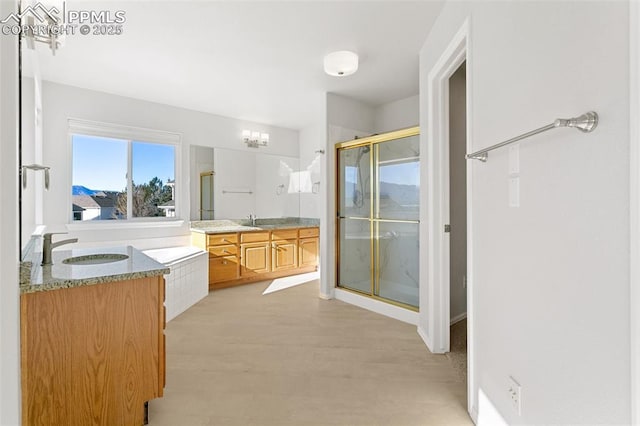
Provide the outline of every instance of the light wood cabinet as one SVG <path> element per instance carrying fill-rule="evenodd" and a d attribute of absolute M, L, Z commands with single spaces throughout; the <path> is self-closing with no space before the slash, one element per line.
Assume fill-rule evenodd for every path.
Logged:
<path fill-rule="evenodd" d="M 160 276 L 109 283 L 21 294 L 21 363 L 22 385 L 22 420 L 25 425 L 42 424 L 51 425 L 142 425 L 144 418 L 144 402 L 162 396 L 165 383 L 165 340 L 164 279 Z"/>
<path fill-rule="evenodd" d="M 209 262 L 209 284 L 238 279 L 238 257 L 234 255 L 232 256 L 210 257 Z"/>
<path fill-rule="evenodd" d="M 206 234 L 198 232 L 192 232 L 192 244 L 208 251 L 210 256 L 209 267 L 209 289 L 216 289 L 313 271 L 317 270 L 319 247 L 319 227 L 309 227 L 307 228 L 291 228 L 220 234 Z"/>
<path fill-rule="evenodd" d="M 241 266 L 240 277 L 249 277 L 270 272 L 271 268 L 270 243 L 267 241 L 263 242 L 260 242 L 241 244 Z"/>
<path fill-rule="evenodd" d="M 238 279 L 240 271 L 240 259 L 238 249 L 238 233 L 206 234 L 192 232 L 191 240 L 192 244 L 209 252 L 209 286 L 211 289 L 213 285 Z"/>
<path fill-rule="evenodd" d="M 272 271 L 279 271 L 295 269 L 298 267 L 298 247 L 297 240 L 277 240 L 272 243 Z"/>
<path fill-rule="evenodd" d="M 299 267 L 318 267 L 319 249 L 319 237 L 314 237 L 312 238 L 301 238 L 299 241 Z"/>

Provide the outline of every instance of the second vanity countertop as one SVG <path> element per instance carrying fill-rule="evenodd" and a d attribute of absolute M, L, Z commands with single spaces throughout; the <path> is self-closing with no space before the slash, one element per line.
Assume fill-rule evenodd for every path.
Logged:
<path fill-rule="evenodd" d="M 278 218 L 276 219 L 258 219 L 255 226 L 250 225 L 249 221 L 245 219 L 239 220 L 224 219 L 218 220 L 213 220 L 197 221 L 191 222 L 191 231 L 200 233 L 209 234 L 258 231 L 281 229 L 286 229 L 312 227 L 319 227 L 319 220 L 310 218 Z"/>
<path fill-rule="evenodd" d="M 130 246 L 120 246 L 120 247 L 60 250 L 53 250 L 53 265 L 41 265 L 37 262 L 33 263 L 27 277 L 21 280 L 20 287 L 20 293 L 27 293 L 52 290 L 136 279 L 168 274 L 170 273 L 170 269 L 134 248 Z M 72 257 L 96 255 L 97 254 L 106 254 L 127 255 L 127 259 L 106 263 L 85 265 L 77 264 L 66 264 L 62 261 Z"/>

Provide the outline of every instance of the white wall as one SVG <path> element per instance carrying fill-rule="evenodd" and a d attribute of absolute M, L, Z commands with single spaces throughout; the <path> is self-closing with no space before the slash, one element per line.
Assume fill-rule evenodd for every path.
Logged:
<path fill-rule="evenodd" d="M 0 288 L 0 425 L 20 425 L 20 361 L 19 316 L 18 257 L 19 250 L 18 237 L 19 222 L 18 217 L 18 181 L 17 177 L 18 163 L 18 63 L 17 38 L 4 35 L 0 38 L 0 183 L 0 198 L 3 202 L 0 206 L 0 268 L 2 275 Z M 0 16 L 6 16 L 10 13 L 17 11 L 17 1 L 0 1 Z"/>
<path fill-rule="evenodd" d="M 67 118 L 76 118 L 180 133 L 182 137 L 181 164 L 182 168 L 183 190 L 175 195 L 184 207 L 183 218 L 187 219 L 184 225 L 179 227 L 111 229 L 107 231 L 75 231 L 71 233 L 83 242 L 149 240 L 148 244 L 140 242 L 140 248 L 152 248 L 156 243 L 162 245 L 172 238 L 175 244 L 188 234 L 188 220 L 190 216 L 189 145 L 194 145 L 229 148 L 250 152 L 241 140 L 241 131 L 246 128 L 271 134 L 269 147 L 260 148 L 262 153 L 299 157 L 298 131 L 238 120 L 190 110 L 47 82 L 43 83 L 44 147 L 44 162 L 51 167 L 51 190 L 44 194 L 45 213 L 44 222 L 52 229 L 64 229 L 69 220 L 67 216 L 71 182 L 70 145 L 67 135 Z"/>
<path fill-rule="evenodd" d="M 308 126 L 300 130 L 300 166 L 301 170 L 310 170 L 313 184 L 314 183 L 323 181 L 322 169 L 322 165 L 326 157 L 326 123 L 320 122 Z M 300 216 L 310 218 L 320 218 L 322 207 L 324 203 L 319 190 L 320 185 L 316 185 L 317 193 L 300 193 Z M 318 153 L 319 150 L 325 150 L 325 154 Z"/>
<path fill-rule="evenodd" d="M 482 418 L 483 405 L 478 408 L 477 393 L 481 389 L 509 424 L 626 424 L 630 423 L 629 270 L 629 123 L 628 2 L 601 2 L 448 2 L 421 50 L 421 125 L 426 125 L 429 96 L 427 78 L 431 69 L 465 19 L 470 18 L 470 47 L 467 68 L 471 86 L 470 140 L 474 149 L 482 148 L 551 122 L 555 117 L 571 117 L 592 109 L 600 113 L 600 126 L 588 136 L 572 129 L 558 129 L 520 143 L 520 208 L 509 207 L 507 193 L 507 149 L 491 152 L 487 163 L 474 162 L 472 168 L 473 278 L 473 313 L 475 352 L 475 399 L 473 403 Z M 516 416 L 507 393 L 507 379 L 511 374 L 522 386 L 522 416 Z M 420 298 L 428 296 L 429 289 L 422 285 Z M 421 311 L 420 326 L 427 327 L 425 314 Z M 423 140 L 423 153 L 433 141 Z"/>
<path fill-rule="evenodd" d="M 374 110 L 374 127 L 375 133 L 383 133 L 405 128 L 417 126 L 419 122 L 419 95 L 415 95 L 378 106 Z"/>

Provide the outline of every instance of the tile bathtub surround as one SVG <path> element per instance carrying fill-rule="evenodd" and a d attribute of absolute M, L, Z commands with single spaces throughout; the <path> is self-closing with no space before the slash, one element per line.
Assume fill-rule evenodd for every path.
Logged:
<path fill-rule="evenodd" d="M 170 272 L 169 268 L 145 255 L 140 251 L 130 246 L 122 247 L 79 249 L 53 251 L 53 265 L 41 265 L 39 260 L 32 263 L 30 279 L 20 282 L 20 293 L 26 293 L 75 287 L 164 275 Z M 71 257 L 96 255 L 99 254 L 121 254 L 128 255 L 127 259 L 108 263 L 88 265 L 73 265 L 63 264 L 63 260 Z M 32 257 L 41 259 L 41 253 L 36 252 Z"/>
<path fill-rule="evenodd" d="M 169 267 L 171 272 L 165 276 L 166 290 L 165 294 L 166 320 L 168 322 L 192 306 L 206 296 L 209 292 L 208 283 L 208 266 L 209 256 L 207 252 L 193 247 L 172 247 L 168 248 L 145 250 L 143 253 Z"/>

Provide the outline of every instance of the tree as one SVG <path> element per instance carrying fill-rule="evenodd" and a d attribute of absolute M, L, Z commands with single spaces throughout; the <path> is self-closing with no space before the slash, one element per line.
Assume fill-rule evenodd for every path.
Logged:
<path fill-rule="evenodd" d="M 133 217 L 147 217 L 164 216 L 164 213 L 157 206 L 165 204 L 172 200 L 172 194 L 171 187 L 164 185 L 162 181 L 157 176 L 149 181 L 150 182 L 137 185 L 132 181 L 132 203 Z M 126 189 L 117 195 L 116 205 L 116 209 L 126 217 L 127 215 L 127 192 Z"/>

